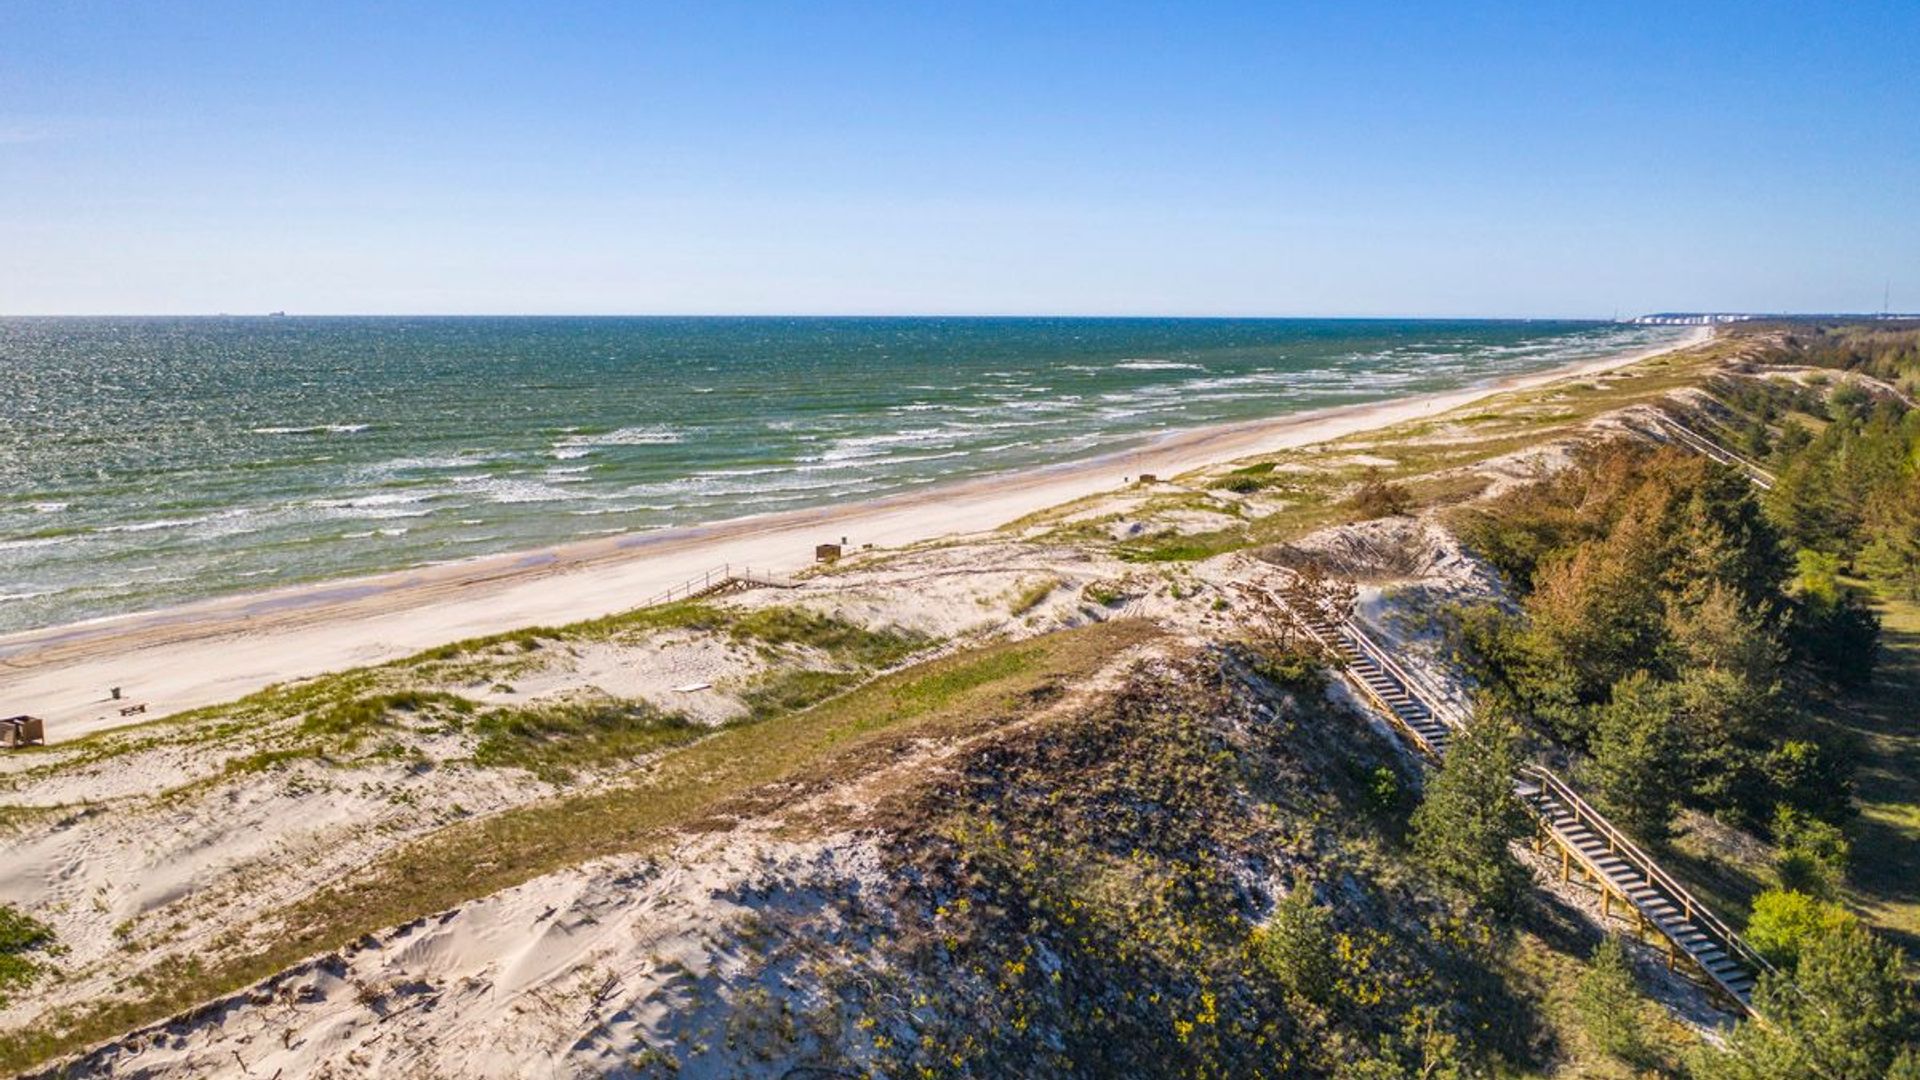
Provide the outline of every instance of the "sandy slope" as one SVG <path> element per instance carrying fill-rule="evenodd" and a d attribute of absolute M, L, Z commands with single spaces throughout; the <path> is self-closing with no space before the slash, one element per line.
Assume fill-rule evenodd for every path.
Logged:
<path fill-rule="evenodd" d="M 144 702 L 148 719 L 240 696 L 273 682 L 394 658 L 447 641 L 537 624 L 567 622 L 629 609 L 659 591 L 724 563 L 793 571 L 805 567 L 814 543 L 847 538 L 855 545 L 890 546 L 988 529 L 1020 516 L 1118 485 L 1127 476 L 1147 472 L 1168 474 L 1443 412 L 1497 393 L 1619 367 L 1651 355 L 1645 351 L 1446 393 L 1171 434 L 1137 450 L 1066 465 L 950 485 L 864 503 L 791 512 L 428 567 L 365 579 L 295 588 L 0 637 L 0 714 L 28 711 L 48 719 L 50 740 L 68 739 L 122 723 L 117 706 Z M 125 687 L 126 702 L 107 701 L 109 686 Z M 1704 328 L 1673 349 L 1699 343 L 1710 333 Z"/>

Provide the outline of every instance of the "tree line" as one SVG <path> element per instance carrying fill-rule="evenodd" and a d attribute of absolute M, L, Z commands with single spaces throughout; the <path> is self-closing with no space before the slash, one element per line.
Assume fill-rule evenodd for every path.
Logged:
<path fill-rule="evenodd" d="M 1621 439 L 1576 451 L 1571 466 L 1458 513 L 1453 524 L 1465 541 L 1503 573 L 1511 602 L 1458 607 L 1446 614 L 1459 658 L 1481 686 L 1479 729 L 1458 741 L 1414 820 L 1416 845 L 1440 874 L 1492 904 L 1512 903 L 1519 882 L 1504 845 L 1521 827 L 1515 816 L 1488 808 L 1506 801 L 1511 766 L 1529 752 L 1568 767 L 1620 825 L 1656 847 L 1668 841 L 1683 808 L 1711 815 L 1773 842 L 1776 883 L 1756 899 L 1747 936 L 1784 970 L 1756 991 L 1769 1023 L 1741 1025 L 1724 1050 L 1703 1050 L 1691 1068 L 1700 1077 L 1919 1075 L 1920 1012 L 1899 951 L 1860 925 L 1838 901 L 1850 854 L 1843 827 L 1854 813 L 1851 752 L 1814 715 L 1823 703 L 1860 692 L 1872 682 L 1881 631 L 1862 581 L 1896 596 L 1920 597 L 1920 413 L 1910 398 L 1920 379 L 1920 326 L 1752 328 L 1758 363 L 1714 380 L 1705 408 L 1685 421 L 1775 475 L 1772 490 L 1761 492 L 1744 472 L 1684 450 Z"/>

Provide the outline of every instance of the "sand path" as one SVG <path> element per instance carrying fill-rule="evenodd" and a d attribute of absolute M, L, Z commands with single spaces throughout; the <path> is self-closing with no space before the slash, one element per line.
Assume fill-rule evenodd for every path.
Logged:
<path fill-rule="evenodd" d="M 815 543 L 838 541 L 889 547 L 994 528 L 1018 517 L 1116 486 L 1143 472 L 1167 475 L 1442 413 L 1502 392 L 1598 373 L 1706 340 L 1711 332 L 1703 328 L 1677 344 L 1445 392 L 1172 433 L 1133 449 L 1062 465 L 941 485 L 887 498 L 602 539 L 355 579 L 221 598 L 173 608 L 0 636 L 0 716 L 24 711 L 47 718 L 49 741 L 65 740 L 124 723 L 120 707 L 145 703 L 143 720 L 232 699 L 275 682 L 388 660 L 449 641 L 532 625 L 565 623 L 626 610 L 679 583 L 726 563 L 791 573 L 808 565 Z M 109 701 L 108 687 L 123 687 L 124 701 Z"/>

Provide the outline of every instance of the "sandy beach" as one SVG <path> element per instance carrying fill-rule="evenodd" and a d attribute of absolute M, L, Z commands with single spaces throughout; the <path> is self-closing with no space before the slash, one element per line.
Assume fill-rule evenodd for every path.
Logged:
<path fill-rule="evenodd" d="M 814 544 L 839 541 L 885 548 L 991 529 L 1029 513 L 1123 484 L 1143 472 L 1169 476 L 1202 466 L 1318 442 L 1452 410 L 1498 393 L 1598 373 L 1706 340 L 1705 327 L 1677 344 L 1447 392 L 1167 434 L 1125 452 L 1013 474 L 944 485 L 888 498 L 589 541 L 363 578 L 230 597 L 186 606 L 0 636 L 0 714 L 29 713 L 47 719 L 49 741 L 63 741 L 128 722 L 152 719 L 241 696 L 271 683 L 391 659 L 445 642 L 532 625 L 565 623 L 629 609 L 670 587 L 727 563 L 789 574 L 810 565 Z M 123 718 L 121 709 L 143 705 L 145 711 Z"/>

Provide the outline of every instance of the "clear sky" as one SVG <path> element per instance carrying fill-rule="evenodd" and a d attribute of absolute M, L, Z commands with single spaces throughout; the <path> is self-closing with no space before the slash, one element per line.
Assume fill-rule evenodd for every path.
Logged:
<path fill-rule="evenodd" d="M 0 314 L 257 312 L 910 313 L 1606 315 L 1658 309 L 1875 310 L 1890 279 L 1894 308 L 1920 309 L 1920 3 L 1435 4 L 795 3 L 176 3 L 0 1 Z"/>

